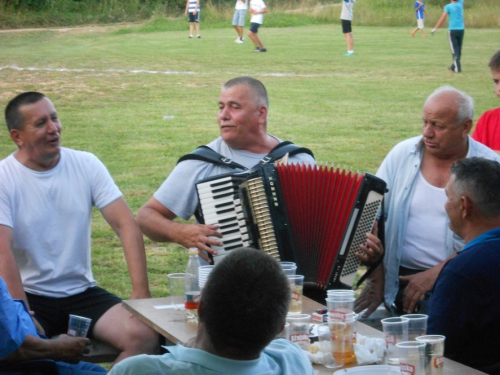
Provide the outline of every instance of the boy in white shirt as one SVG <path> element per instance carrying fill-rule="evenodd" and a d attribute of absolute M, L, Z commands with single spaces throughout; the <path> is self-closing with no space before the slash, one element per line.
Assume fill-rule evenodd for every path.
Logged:
<path fill-rule="evenodd" d="M 248 35 L 253 42 L 256 48 L 253 52 L 267 52 L 267 50 L 262 43 L 259 38 L 257 34 L 258 33 L 258 29 L 263 22 L 263 14 L 268 12 L 265 4 L 263 0 L 251 0 L 250 5 L 250 12 L 252 16 L 250 21 L 251 23 L 250 29 L 248 31 Z"/>

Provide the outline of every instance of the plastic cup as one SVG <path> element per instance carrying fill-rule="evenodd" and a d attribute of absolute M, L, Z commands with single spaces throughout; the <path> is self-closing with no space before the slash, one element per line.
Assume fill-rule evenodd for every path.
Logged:
<path fill-rule="evenodd" d="M 290 323 L 286 322 L 284 326 L 282 331 L 275 336 L 275 339 L 281 338 L 289 340 L 289 335 Z"/>
<path fill-rule="evenodd" d="M 354 350 L 354 344 L 356 341 L 357 324 L 357 320 L 358 314 L 354 313 L 350 313 L 342 316 L 335 315 L 332 316 L 328 315 L 328 323 L 332 325 L 336 323 L 341 322 L 345 324 L 345 329 L 343 333 L 344 349 L 344 364 L 352 363 L 356 358 Z"/>
<path fill-rule="evenodd" d="M 425 347 L 426 343 L 415 341 L 404 341 L 396 344 L 396 348 L 397 354 L 399 361 L 400 370 L 402 375 L 425 375 L 424 356 Z"/>
<path fill-rule="evenodd" d="M 304 281 L 304 275 L 287 275 L 290 284 L 291 292 L 291 301 L 289 309 L 289 314 L 302 314 L 303 285 Z"/>
<path fill-rule="evenodd" d="M 387 347 L 387 353 L 388 359 L 397 358 L 396 347 L 396 343 L 408 341 L 408 325 L 409 319 L 401 317 L 392 317 L 390 318 L 386 318 L 381 320 L 382 325 Z"/>
<path fill-rule="evenodd" d="M 310 321 L 311 315 L 307 314 L 294 314 L 292 315 L 288 314 L 286 320 L 289 324 L 289 340 L 297 344 L 302 349 L 307 351 L 309 349 L 310 339 Z"/>
<path fill-rule="evenodd" d="M 295 275 L 297 267 L 295 262 L 291 262 L 281 261 L 279 262 L 282 267 L 283 270 L 286 275 Z"/>
<path fill-rule="evenodd" d="M 328 323 L 324 323 L 317 326 L 318 338 L 318 345 L 321 355 L 321 362 L 325 367 L 330 368 L 337 368 L 343 366 L 343 363 L 338 363 L 334 355 L 334 348 L 341 352 L 338 347 L 343 344 L 335 341 L 338 340 L 342 341 L 342 339 L 338 333 L 342 331 L 342 326 L 340 325 L 333 327 L 334 331 L 333 335 Z M 339 355 L 338 356 L 341 360 L 343 357 Z"/>
<path fill-rule="evenodd" d="M 328 326 L 330 331 L 331 337 L 331 343 L 333 354 L 334 360 L 335 358 L 336 367 L 340 367 L 344 366 L 345 362 L 346 355 L 345 348 L 345 339 L 348 334 L 346 332 L 346 323 L 338 321 L 328 322 Z"/>
<path fill-rule="evenodd" d="M 333 296 L 326 299 L 329 316 L 335 316 L 336 314 L 338 320 L 345 320 L 345 316 L 348 314 L 352 314 L 353 312 L 354 303 L 355 299 L 353 297 L 341 296 Z"/>
<path fill-rule="evenodd" d="M 86 337 L 91 323 L 92 319 L 75 315 L 69 314 L 69 321 L 67 335 L 77 337 Z"/>
<path fill-rule="evenodd" d="M 174 308 L 184 308 L 186 300 L 185 291 L 185 283 L 186 273 L 173 273 L 167 275 L 169 283 L 171 302 Z"/>
<path fill-rule="evenodd" d="M 425 349 L 425 357 L 424 362 L 426 375 L 443 375 L 444 363 L 444 350 L 445 336 L 439 335 L 426 335 L 424 336 L 420 336 L 416 338 L 416 342 L 423 342 L 426 344 Z"/>
<path fill-rule="evenodd" d="M 200 266 L 198 270 L 198 281 L 200 290 L 202 290 L 207 280 L 210 273 L 213 269 L 216 266 L 212 265 L 203 265 L 205 266 Z"/>
<path fill-rule="evenodd" d="M 426 335 L 428 316 L 424 314 L 408 314 L 400 316 L 409 319 L 408 326 L 408 341 L 412 341 L 416 339 L 416 337 Z"/>
<path fill-rule="evenodd" d="M 355 297 L 355 293 L 353 290 L 341 289 L 330 289 L 332 290 L 327 290 L 327 298 L 334 297 L 340 297 L 353 298 Z"/>

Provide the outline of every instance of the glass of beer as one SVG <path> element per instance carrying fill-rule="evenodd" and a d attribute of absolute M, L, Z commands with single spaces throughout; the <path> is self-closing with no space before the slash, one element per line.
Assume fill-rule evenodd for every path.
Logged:
<path fill-rule="evenodd" d="M 291 301 L 289 309 L 289 314 L 302 314 L 303 285 L 304 281 L 304 275 L 287 275 L 290 284 L 291 292 Z"/>

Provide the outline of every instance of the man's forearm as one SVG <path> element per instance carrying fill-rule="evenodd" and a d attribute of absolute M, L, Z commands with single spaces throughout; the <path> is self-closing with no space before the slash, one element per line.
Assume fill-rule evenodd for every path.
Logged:
<path fill-rule="evenodd" d="M 41 359 L 55 359 L 57 351 L 56 346 L 52 340 L 47 340 L 36 337 L 31 335 L 27 335 L 22 345 L 15 351 L 8 356 L 2 359 L 4 361 L 21 361 Z"/>
<path fill-rule="evenodd" d="M 144 206 L 137 214 L 137 221 L 142 232 L 145 235 L 152 240 L 158 242 L 176 242 L 176 232 L 178 232 L 179 226 L 182 223 L 177 223 L 172 220 L 165 217 L 155 210 Z"/>

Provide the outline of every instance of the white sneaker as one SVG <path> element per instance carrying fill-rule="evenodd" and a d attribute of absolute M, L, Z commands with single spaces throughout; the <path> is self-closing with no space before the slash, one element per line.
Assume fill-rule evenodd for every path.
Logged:
<path fill-rule="evenodd" d="M 239 39 L 235 42 L 239 44 L 244 43 L 244 41 L 243 40 L 238 38 Z"/>
<path fill-rule="evenodd" d="M 240 38 L 238 36 L 238 39 L 237 37 L 235 41 L 233 42 L 238 43 L 240 42 Z"/>

